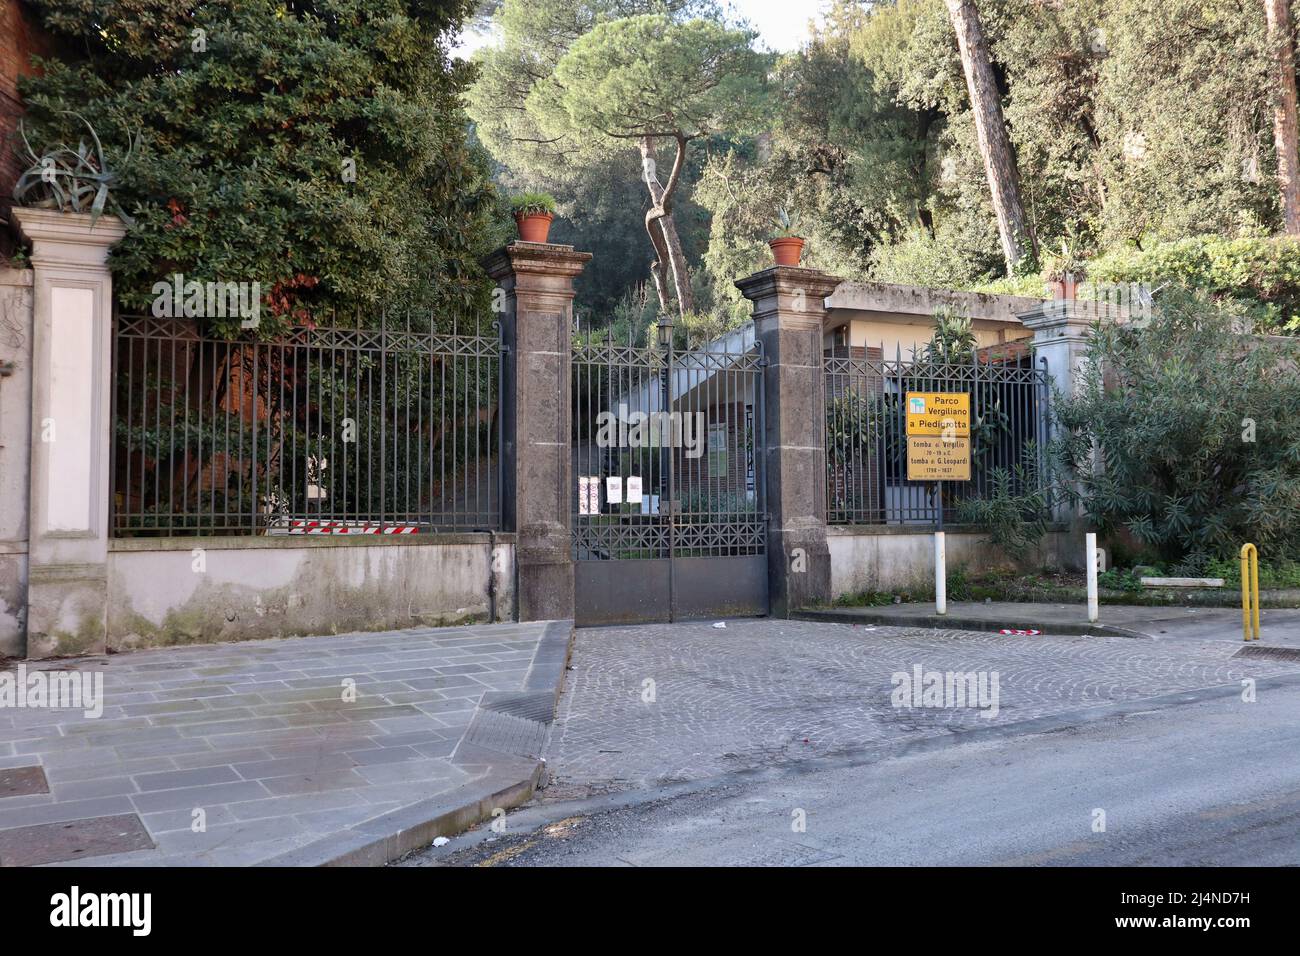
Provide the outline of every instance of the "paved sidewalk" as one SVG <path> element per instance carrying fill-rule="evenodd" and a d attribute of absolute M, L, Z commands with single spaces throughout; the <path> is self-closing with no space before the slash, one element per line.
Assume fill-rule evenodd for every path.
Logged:
<path fill-rule="evenodd" d="M 528 797 L 540 766 L 537 713 L 515 718 L 507 712 L 521 699 L 533 700 L 547 723 L 562 674 L 571 628 L 569 621 L 410 630 L 164 649 L 25 665 L 28 671 L 102 673 L 104 708 L 97 720 L 79 710 L 0 708 L 0 865 L 64 862 L 145 865 L 372 862 L 409 848 L 391 842 L 397 830 L 432 839 L 440 827 L 475 822 L 498 798 L 510 805 Z M 505 702 L 506 715 L 484 713 L 489 701 Z M 504 719 L 507 733 L 491 732 Z"/>
<path fill-rule="evenodd" d="M 1239 700 L 1243 679 L 1300 672 L 1300 661 L 1239 655 L 1241 643 L 1199 640 L 1155 641 L 1113 636 L 1003 636 L 995 633 L 776 620 L 728 620 L 724 629 L 702 623 L 578 629 L 571 666 L 546 755 L 553 782 L 541 795 L 547 801 L 644 788 L 879 746 L 906 747 L 926 738 L 1007 725 L 1094 707 L 1213 687 L 1231 687 L 1233 701 Z M 972 706 L 894 707 L 894 674 L 911 674 L 918 666 L 924 672 L 998 674 L 998 713 Z"/>
<path fill-rule="evenodd" d="M 1109 634 L 1147 637 L 1158 640 L 1217 640 L 1242 642 L 1242 625 L 1240 608 L 1168 607 L 1101 605 L 1098 625 L 1089 624 L 1085 605 L 1009 602 L 949 602 L 947 615 L 939 618 L 932 603 L 909 603 L 876 607 L 829 608 L 795 612 L 802 619 L 887 625 L 959 628 L 975 630 L 1036 629 L 1048 634 Z M 1300 648 L 1300 609 L 1266 609 L 1261 610 L 1261 645 Z"/>

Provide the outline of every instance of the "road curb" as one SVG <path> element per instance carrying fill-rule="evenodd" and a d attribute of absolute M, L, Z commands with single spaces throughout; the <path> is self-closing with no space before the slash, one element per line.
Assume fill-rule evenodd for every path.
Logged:
<path fill-rule="evenodd" d="M 1037 630 L 1045 634 L 1065 636 L 1113 636 L 1129 638 L 1150 639 L 1150 635 L 1143 632 L 1111 625 L 1089 624 L 1085 622 L 1042 624 L 1016 620 L 999 622 L 992 622 L 984 619 L 935 614 L 926 616 L 898 615 L 889 612 L 852 608 L 798 610 L 791 613 L 793 619 L 835 623 L 865 624 L 936 629 L 952 629 L 996 633 L 1003 629 L 1022 630 Z"/>
<path fill-rule="evenodd" d="M 453 836 L 492 816 L 494 811 L 512 809 L 531 799 L 543 775 L 544 763 L 540 756 L 562 688 L 573 637 L 573 621 L 547 622 L 520 692 L 485 692 L 451 758 L 452 764 L 481 773 L 477 779 L 450 793 L 403 807 L 258 863 L 261 867 L 382 866 L 443 836 Z"/>

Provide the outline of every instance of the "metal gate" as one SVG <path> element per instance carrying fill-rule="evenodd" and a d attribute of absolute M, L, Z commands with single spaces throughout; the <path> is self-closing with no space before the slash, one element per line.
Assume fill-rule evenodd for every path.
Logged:
<path fill-rule="evenodd" d="M 662 344 L 638 345 L 629 333 L 625 342 L 607 330 L 579 332 L 573 353 L 573 551 L 576 579 L 576 618 L 579 625 L 665 621 L 705 617 L 762 615 L 768 612 L 763 426 L 762 354 L 750 328 L 738 330 L 704 348 L 677 352 L 671 343 L 672 325 L 664 322 L 657 331 Z"/>

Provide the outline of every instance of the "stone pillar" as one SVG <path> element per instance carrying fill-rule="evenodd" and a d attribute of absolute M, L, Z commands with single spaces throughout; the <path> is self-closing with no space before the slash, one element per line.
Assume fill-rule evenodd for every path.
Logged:
<path fill-rule="evenodd" d="M 36 658 L 59 654 L 103 653 L 106 647 L 107 551 L 110 494 L 112 305 L 112 280 L 107 266 L 108 248 L 126 233 L 119 219 L 102 215 L 91 228 L 91 216 L 31 208 L 14 208 L 12 214 L 23 237 L 32 243 L 33 311 L 29 508 L 27 657 Z"/>
<path fill-rule="evenodd" d="M 26 627 L 29 470 L 31 409 L 31 371 L 32 273 L 30 269 L 11 269 L 0 266 L 0 657 L 21 657 L 26 655 Z"/>
<path fill-rule="evenodd" d="M 573 491 L 571 450 L 571 380 L 573 283 L 592 256 L 567 245 L 515 242 L 488 257 L 483 264 L 503 294 L 503 337 L 507 350 L 502 401 L 504 448 L 503 514 L 506 528 L 516 532 L 516 605 L 520 621 L 574 618 L 574 572 L 571 553 L 571 502 Z"/>
<path fill-rule="evenodd" d="M 824 437 L 823 327 L 826 311 L 824 300 L 843 280 L 813 269 L 775 265 L 735 283 L 752 304 L 756 338 L 762 345 L 768 362 L 764 375 L 765 405 L 765 473 L 769 524 L 768 543 L 770 600 L 773 616 L 787 617 L 792 609 L 829 602 L 831 595 L 830 557 L 826 537 L 826 483 Z"/>
<path fill-rule="evenodd" d="M 1112 321 L 1121 317 L 1120 311 L 1106 304 L 1088 300 L 1055 299 L 1047 301 L 1027 312 L 1017 314 L 1023 325 L 1034 332 L 1032 343 L 1035 365 L 1045 367 L 1052 392 L 1048 408 L 1053 408 L 1058 395 L 1069 396 L 1076 394 L 1081 384 L 1090 328 L 1099 318 L 1103 321 Z M 1079 509 L 1059 500 L 1054 507 L 1054 520 L 1071 525 L 1071 533 L 1082 534 L 1078 525 Z M 1054 435 L 1055 423 L 1050 417 L 1045 435 L 1050 439 Z M 1071 558 L 1070 565 L 1082 564 L 1080 559 Z"/>

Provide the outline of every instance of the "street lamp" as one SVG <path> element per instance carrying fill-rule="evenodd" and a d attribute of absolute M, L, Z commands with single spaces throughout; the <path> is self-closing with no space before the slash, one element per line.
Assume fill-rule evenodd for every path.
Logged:
<path fill-rule="evenodd" d="M 657 334 L 659 346 L 664 349 L 668 349 L 672 342 L 674 325 L 671 315 L 664 314 L 660 316 L 657 326 Z"/>

